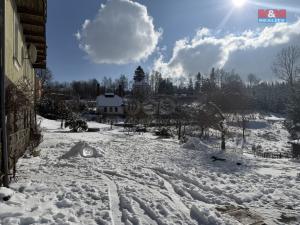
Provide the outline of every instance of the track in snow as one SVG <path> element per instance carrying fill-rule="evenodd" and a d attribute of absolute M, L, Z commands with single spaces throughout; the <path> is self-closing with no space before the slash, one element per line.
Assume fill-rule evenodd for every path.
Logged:
<path fill-rule="evenodd" d="M 112 225 L 121 225 L 123 224 L 121 220 L 122 216 L 120 210 L 120 202 L 119 197 L 118 190 L 117 186 L 114 181 L 113 181 L 108 177 L 105 175 L 103 175 L 104 179 L 105 180 L 106 180 L 108 185 L 109 191 L 110 210 L 112 222 Z"/>

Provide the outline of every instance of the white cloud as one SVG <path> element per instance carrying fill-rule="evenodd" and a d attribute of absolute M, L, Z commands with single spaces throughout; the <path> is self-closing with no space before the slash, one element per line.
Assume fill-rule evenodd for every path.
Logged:
<path fill-rule="evenodd" d="M 152 17 L 149 16 L 145 6 L 130 0 L 108 0 L 106 4 L 102 4 L 96 16 L 93 20 L 85 20 L 80 31 L 75 34 L 79 42 L 80 48 L 86 52 L 88 56 L 94 63 L 123 64 L 140 61 L 148 58 L 155 50 L 162 32 L 155 29 Z"/>
<path fill-rule="evenodd" d="M 192 39 L 185 38 L 176 42 L 174 47 L 172 56 L 170 60 L 166 61 L 162 56 L 157 59 L 154 64 L 154 69 L 160 71 L 167 76 L 176 77 L 182 76 L 195 75 L 197 72 L 208 73 L 212 67 L 230 69 L 234 69 L 243 76 L 251 72 L 255 73 L 265 79 L 272 79 L 272 74 L 270 68 L 276 54 L 282 47 L 291 44 L 300 44 L 300 19 L 294 23 L 290 24 L 285 23 L 279 24 L 257 31 L 248 30 L 239 35 L 231 34 L 224 36 L 220 38 L 213 35 L 211 30 L 204 28 L 200 29 Z"/>

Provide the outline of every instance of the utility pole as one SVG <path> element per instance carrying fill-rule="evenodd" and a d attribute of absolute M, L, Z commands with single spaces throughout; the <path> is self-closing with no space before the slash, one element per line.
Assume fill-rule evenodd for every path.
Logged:
<path fill-rule="evenodd" d="M 0 0 L 0 113 L 1 141 L 1 163 L 0 161 L 1 168 L 1 172 L 3 176 L 2 182 L 5 187 L 8 187 L 9 183 L 8 174 L 8 154 L 7 141 L 6 124 L 5 103 L 5 0 Z"/>

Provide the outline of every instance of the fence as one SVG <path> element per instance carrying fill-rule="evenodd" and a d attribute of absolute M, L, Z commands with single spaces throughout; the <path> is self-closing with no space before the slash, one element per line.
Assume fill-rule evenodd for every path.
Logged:
<path fill-rule="evenodd" d="M 16 168 L 15 167 L 18 159 L 23 155 L 27 148 L 29 144 L 30 138 L 30 130 L 28 127 L 27 129 L 23 129 L 18 131 L 11 134 L 9 134 L 8 142 L 9 154 L 9 169 L 13 169 L 13 176 L 16 170 Z"/>
<path fill-rule="evenodd" d="M 292 154 L 290 153 L 286 153 L 270 152 L 257 152 L 253 151 L 253 155 L 256 156 L 264 158 L 293 158 Z"/>

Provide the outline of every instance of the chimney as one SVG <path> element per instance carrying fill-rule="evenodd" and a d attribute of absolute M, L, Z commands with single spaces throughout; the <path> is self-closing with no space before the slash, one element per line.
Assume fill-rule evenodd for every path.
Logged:
<path fill-rule="evenodd" d="M 96 94 L 98 97 L 101 93 L 100 92 L 100 85 L 101 84 L 97 83 L 97 87 Z"/>

